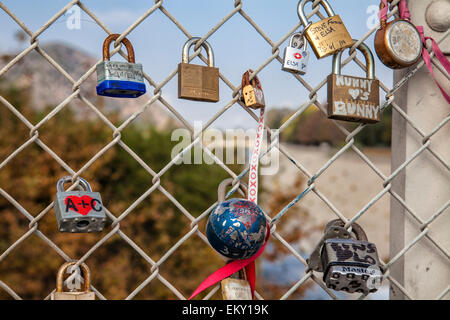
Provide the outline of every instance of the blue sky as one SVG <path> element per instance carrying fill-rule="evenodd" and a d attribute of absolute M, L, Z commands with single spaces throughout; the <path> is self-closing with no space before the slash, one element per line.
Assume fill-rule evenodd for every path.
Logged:
<path fill-rule="evenodd" d="M 271 55 L 271 47 L 240 14 L 236 14 L 208 39 L 214 51 L 216 67 L 235 85 L 240 83 L 242 73 L 249 68 L 255 69 Z M 146 72 L 157 82 L 164 80 L 168 74 L 175 70 L 181 59 L 182 47 L 187 38 L 164 14 L 157 10 L 135 29 L 128 37 L 134 46 L 137 62 L 142 63 Z M 166 0 L 162 5 L 194 36 L 203 36 L 234 8 L 234 0 L 192 0 L 188 1 L 176 0 Z M 243 9 L 276 44 L 298 22 L 297 7 L 298 0 L 271 1 L 267 0 L 243 0 Z M 67 23 L 68 14 L 61 17 L 38 38 L 41 44 L 60 41 L 76 47 L 100 59 L 101 55 L 101 46 L 107 34 L 82 11 L 80 29 L 68 29 Z M 275 60 L 270 63 L 259 75 L 264 91 L 268 108 L 281 107 L 297 108 L 308 99 L 308 91 L 290 74 L 281 70 L 281 64 Z M 84 0 L 85 6 L 101 19 L 108 28 L 116 33 L 121 33 L 138 18 L 154 5 L 154 1 Z M 232 92 L 222 81 L 220 85 L 220 101 L 216 103 L 193 102 L 177 99 L 177 77 L 175 76 L 163 89 L 163 97 L 192 124 L 194 120 L 206 121 L 232 99 Z M 340 15 L 353 38 L 360 38 L 369 30 L 367 24 L 376 20 L 373 9 L 378 6 L 379 1 L 371 0 L 329 0 L 336 14 Z M 22 20 L 29 29 L 36 31 L 58 11 L 67 4 L 69 0 L 4 0 L 3 3 Z M 20 27 L 0 9 L 0 52 L 13 52 L 25 48 L 14 40 L 14 34 Z M 238 105 L 234 106 L 212 125 L 217 128 L 246 128 L 255 127 L 255 122 Z M 312 54 L 309 62 L 308 73 L 303 77 L 313 88 L 331 72 L 331 57 L 319 60 Z M 365 42 L 372 50 L 376 60 L 376 75 L 385 85 L 392 86 L 392 71 L 381 64 L 374 53 L 372 34 Z M 354 64 L 343 68 L 343 74 L 356 75 L 364 75 L 358 66 Z M 320 101 L 326 100 L 326 85 L 319 92 Z M 281 54 L 288 41 L 287 39 L 281 46 Z M 201 60 L 195 59 L 192 63 L 202 64 Z M 154 89 L 148 86 L 147 90 L 151 95 Z M 150 98 L 141 97 L 143 103 Z M 123 59 L 117 55 L 112 59 Z M 344 60 L 349 53 L 343 53 Z"/>

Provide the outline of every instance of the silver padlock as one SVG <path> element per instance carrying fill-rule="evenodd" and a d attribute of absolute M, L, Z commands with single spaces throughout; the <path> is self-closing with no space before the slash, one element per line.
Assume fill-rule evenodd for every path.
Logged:
<path fill-rule="evenodd" d="M 106 221 L 106 217 L 101 198 L 99 192 L 93 192 L 88 182 L 79 176 L 79 185 L 85 190 L 73 191 L 64 191 L 64 184 L 72 181 L 72 176 L 66 176 L 58 180 L 57 187 L 57 191 L 54 203 L 54 208 L 58 225 L 58 230 L 61 232 L 84 233 L 89 232 L 99 232 L 103 230 Z"/>
<path fill-rule="evenodd" d="M 303 34 L 299 33 L 294 33 L 290 39 L 289 46 L 285 48 L 284 53 L 284 57 L 283 61 L 282 70 L 303 75 L 306 74 L 309 57 L 309 52 L 305 50 L 307 50 L 307 42 L 306 38 Z M 299 40 L 294 40 L 299 37 Z"/>
<path fill-rule="evenodd" d="M 328 288 L 339 291 L 341 290 L 350 293 L 357 292 L 367 294 L 376 292 L 381 285 L 383 271 L 380 265 L 375 244 L 367 241 L 367 237 L 363 229 L 356 223 L 352 223 L 352 232 L 356 235 L 356 239 L 344 228 L 345 224 L 342 220 L 338 219 L 329 222 L 325 228 L 325 233 L 315 250 L 307 261 L 309 268 L 315 271 L 323 272 L 323 280 Z"/>

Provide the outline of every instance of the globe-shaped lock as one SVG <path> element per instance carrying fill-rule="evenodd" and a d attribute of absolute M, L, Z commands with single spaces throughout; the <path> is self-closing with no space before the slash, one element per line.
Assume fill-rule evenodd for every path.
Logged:
<path fill-rule="evenodd" d="M 231 259 L 236 260 L 249 258 L 256 254 L 264 243 L 267 230 L 267 222 L 263 211 L 258 205 L 251 201 L 240 198 L 234 198 L 225 200 L 225 190 L 227 186 L 232 184 L 233 179 L 225 179 L 219 186 L 218 191 L 218 204 L 212 211 L 208 219 L 206 230 L 206 235 L 211 246 L 222 255 Z M 241 181 L 239 189 L 246 195 L 247 189 Z"/>

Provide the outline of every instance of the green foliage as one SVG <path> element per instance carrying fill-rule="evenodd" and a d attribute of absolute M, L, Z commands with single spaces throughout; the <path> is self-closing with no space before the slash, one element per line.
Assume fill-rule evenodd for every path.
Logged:
<path fill-rule="evenodd" d="M 143 281 L 150 276 L 151 265 L 117 234 L 107 236 L 111 229 L 110 220 L 102 234 L 79 234 L 59 233 L 56 228 L 56 221 L 52 207 L 47 209 L 55 196 L 57 180 L 68 173 L 42 146 L 47 146 L 66 164 L 77 171 L 114 139 L 112 130 L 93 115 L 80 116 L 79 111 L 71 106 L 67 106 L 39 129 L 39 145 L 34 142 L 22 151 L 0 170 L 0 187 L 20 203 L 29 214 L 35 217 L 45 209 L 46 213 L 38 224 L 38 230 L 73 259 L 79 259 L 95 244 L 105 237 L 109 238 L 86 261 L 92 272 L 92 283 L 107 299 L 124 299 Z M 228 175 L 219 165 L 173 165 L 160 179 L 161 185 L 146 197 L 120 221 L 120 233 L 130 239 L 156 262 L 191 229 L 191 220 L 177 207 L 178 203 L 196 218 L 217 200 L 216 190 L 218 185 Z M 121 145 L 116 144 L 97 159 L 81 175 L 89 181 L 94 191 L 100 192 L 105 206 L 117 218 L 153 186 L 153 175 L 145 170 Z M 41 237 L 33 233 L 0 262 L 0 279 L 25 299 L 44 299 L 55 287 L 55 279 L 57 271 L 64 261 Z M 159 273 L 185 296 L 189 296 L 205 277 L 224 263 L 201 238 L 195 234 L 160 266 Z M 130 125 L 121 132 L 122 141 L 128 147 L 154 171 L 158 172 L 170 161 L 172 147 L 179 142 L 171 140 L 171 132 L 159 132 L 154 129 Z M 0 104 L 0 163 L 19 147 L 30 139 L 30 129 L 5 107 Z M 5 197 L 0 197 L 0 253 L 4 252 L 29 230 L 29 221 Z M 32 108 L 27 96 L 12 87 L 0 93 L 33 124 L 38 123 L 51 109 L 36 112 Z M 176 298 L 156 277 L 136 298 L 141 299 L 172 299 Z M 0 289 L 0 299 L 12 298 Z M 174 197 L 179 202 L 175 205 L 163 192 Z M 108 115 L 112 122 L 117 121 L 115 114 Z M 199 223 L 199 229 L 203 232 L 205 221 Z M 236 172 L 243 170 L 237 166 L 230 166 Z"/>

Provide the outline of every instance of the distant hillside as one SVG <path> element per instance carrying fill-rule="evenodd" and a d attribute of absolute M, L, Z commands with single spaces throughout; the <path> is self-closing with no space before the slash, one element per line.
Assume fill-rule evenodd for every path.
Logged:
<path fill-rule="evenodd" d="M 33 108 L 39 110 L 49 106 L 56 106 L 72 93 L 72 83 L 57 70 L 44 58 L 40 54 L 33 50 L 10 69 L 1 77 L 1 86 L 8 86 L 13 85 L 23 90 L 27 90 L 33 102 Z M 96 58 L 76 48 L 60 43 L 52 43 L 41 47 L 76 81 L 97 62 Z M 97 96 L 95 89 L 97 80 L 95 71 L 80 87 L 81 94 L 105 113 L 117 112 L 122 119 L 129 116 L 143 105 L 151 96 L 147 94 L 137 99 L 126 99 L 106 98 Z M 136 120 L 144 123 L 153 125 L 160 129 L 172 126 L 174 121 L 161 104 L 156 102 Z M 0 54 L 0 69 L 15 57 L 17 53 Z M 76 98 L 72 103 L 86 105 Z"/>
<path fill-rule="evenodd" d="M 322 112 L 312 105 L 307 109 L 288 126 L 280 135 L 281 141 L 306 145 L 318 145 L 323 142 L 337 146 L 345 143 L 345 136 L 341 130 Z M 367 146 L 389 146 L 391 141 L 391 132 L 392 112 L 390 107 L 382 114 L 380 123 L 367 125 L 355 138 L 357 143 Z M 268 126 L 273 129 L 278 129 L 295 111 L 287 108 L 271 108 L 268 112 L 266 121 Z M 359 124 L 355 123 L 340 121 L 341 124 L 350 131 L 354 130 Z"/>

